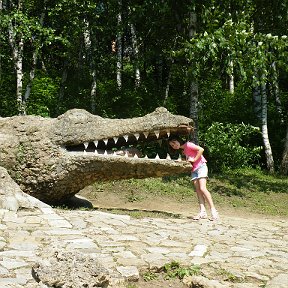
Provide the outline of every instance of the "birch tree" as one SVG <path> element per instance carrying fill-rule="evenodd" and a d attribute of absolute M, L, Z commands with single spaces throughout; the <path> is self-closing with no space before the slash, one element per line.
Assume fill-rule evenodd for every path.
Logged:
<path fill-rule="evenodd" d="M 24 15 L 22 13 L 22 7 L 23 3 L 22 0 L 18 0 L 17 7 L 13 8 L 13 3 L 11 8 L 15 10 L 8 21 L 8 35 L 9 43 L 11 47 L 13 60 L 14 64 L 14 68 L 16 72 L 16 98 L 18 109 L 18 113 L 21 115 L 26 114 L 25 103 L 22 98 L 23 82 L 23 59 L 24 37 L 23 32 L 21 28 L 21 25 L 24 19 Z"/>
<path fill-rule="evenodd" d="M 262 99 L 261 120 L 261 128 L 263 141 L 266 158 L 267 168 L 270 173 L 274 173 L 274 162 L 272 150 L 270 143 L 268 131 L 268 120 L 267 105 L 268 107 L 267 99 L 267 95 L 266 86 L 264 82 L 265 81 L 262 77 L 261 92 Z"/>
<path fill-rule="evenodd" d="M 33 41 L 35 43 L 32 58 L 32 62 L 30 71 L 29 75 L 29 79 L 23 99 L 24 104 L 26 107 L 26 103 L 30 95 L 34 78 L 35 76 L 35 71 L 38 58 L 39 50 L 40 50 L 42 45 L 44 44 L 39 41 L 32 39 L 32 43 Z M 48 0 L 44 0 L 43 3 L 43 10 L 40 16 L 39 23 L 41 27 L 42 25 L 42 28 L 44 23 L 45 11 L 46 5 Z"/>
<path fill-rule="evenodd" d="M 118 8 L 119 10 L 117 16 L 117 35 L 116 39 L 117 51 L 117 69 L 116 74 L 117 86 L 120 91 L 122 88 L 122 65 L 123 67 L 122 58 L 123 51 L 122 32 L 122 25 L 123 27 L 122 18 L 122 0 L 118 0 Z"/>
<path fill-rule="evenodd" d="M 194 123 L 194 127 L 193 140 L 196 143 L 198 143 L 198 130 L 199 126 L 198 119 L 198 101 L 199 96 L 198 87 L 198 83 L 196 77 L 195 78 L 196 72 L 195 74 L 196 67 L 191 66 L 192 71 L 193 70 L 191 74 L 190 91 L 190 109 L 189 116 L 193 119 Z M 188 34 L 190 39 L 194 37 L 195 37 L 196 33 L 197 19 L 196 11 L 195 10 L 195 6 L 194 6 L 192 11 L 190 11 L 189 16 L 189 30 Z M 194 65 L 196 64 L 194 61 Z"/>
<path fill-rule="evenodd" d="M 91 103 L 91 112 L 95 114 L 96 108 L 97 86 L 97 75 L 95 61 L 95 55 L 93 55 L 92 50 L 93 50 L 92 43 L 90 28 L 90 27 L 89 23 L 87 19 L 84 19 L 84 41 L 87 55 L 87 59 L 90 67 L 89 68 L 90 75 L 92 80 L 91 87 L 90 95 Z"/>
<path fill-rule="evenodd" d="M 132 43 L 134 59 L 135 79 L 135 86 L 137 89 L 140 85 L 141 81 L 141 77 L 139 63 L 139 47 L 137 39 L 136 31 L 135 27 L 133 23 L 130 23 L 130 27 L 132 38 Z"/>

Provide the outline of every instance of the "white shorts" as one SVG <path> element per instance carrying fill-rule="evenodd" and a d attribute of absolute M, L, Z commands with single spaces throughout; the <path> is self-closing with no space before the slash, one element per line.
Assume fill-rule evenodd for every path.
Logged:
<path fill-rule="evenodd" d="M 203 163 L 201 166 L 191 173 L 192 181 L 195 180 L 202 178 L 208 178 L 208 168 L 206 164 L 207 163 Z"/>

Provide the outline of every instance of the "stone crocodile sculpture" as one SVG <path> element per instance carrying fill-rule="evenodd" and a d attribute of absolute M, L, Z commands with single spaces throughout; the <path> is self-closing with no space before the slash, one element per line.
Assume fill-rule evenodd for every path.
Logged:
<path fill-rule="evenodd" d="M 192 120 L 183 116 L 173 115 L 163 107 L 159 107 L 153 112 L 142 117 L 127 119 L 108 119 L 93 115 L 84 110 L 78 109 L 70 110 L 56 118 L 44 118 L 37 116 L 16 116 L 4 118 L 0 118 L 0 165 L 6 169 L 12 178 L 24 192 L 29 194 L 48 204 L 58 203 L 73 196 L 86 186 L 91 184 L 97 180 L 108 180 L 133 178 L 160 177 L 189 171 L 192 167 L 185 161 L 174 161 L 162 153 L 155 155 L 148 143 L 166 138 L 170 135 L 188 135 L 191 131 Z M 141 151 L 142 146 L 148 151 L 148 157 Z"/>

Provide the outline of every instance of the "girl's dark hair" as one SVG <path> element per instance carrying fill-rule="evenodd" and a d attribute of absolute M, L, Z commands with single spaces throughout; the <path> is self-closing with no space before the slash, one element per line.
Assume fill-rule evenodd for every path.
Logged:
<path fill-rule="evenodd" d="M 170 137 L 169 135 L 168 142 L 168 152 L 172 154 L 176 152 L 177 151 L 173 149 L 169 144 L 169 142 L 173 141 L 177 141 L 181 144 L 179 145 L 183 145 L 185 142 L 186 141 L 182 141 L 184 140 L 178 136 L 175 136 L 171 135 Z"/>
<path fill-rule="evenodd" d="M 177 141 L 182 145 L 185 143 L 182 138 L 181 138 L 178 136 L 169 136 L 168 140 L 168 144 L 170 141 Z"/>

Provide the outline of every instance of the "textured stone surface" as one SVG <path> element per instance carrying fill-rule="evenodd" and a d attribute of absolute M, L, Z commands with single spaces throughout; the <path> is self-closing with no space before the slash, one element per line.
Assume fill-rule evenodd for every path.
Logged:
<path fill-rule="evenodd" d="M 35 264 L 32 269 L 32 274 L 35 280 L 44 284 L 50 287 L 61 287 L 65 288 L 72 287 L 109 287 L 110 278 L 108 270 L 101 265 L 96 258 L 79 252 L 53 251 L 46 252 L 46 257 L 42 261 Z"/>
<path fill-rule="evenodd" d="M 86 186 L 98 180 L 108 180 L 130 178 L 160 177 L 191 170 L 191 165 L 185 161 L 181 162 L 161 159 L 134 158 L 131 154 L 125 156 L 113 155 L 113 149 L 120 149 L 124 146 L 136 145 L 138 141 L 154 141 L 172 134 L 187 134 L 191 129 L 191 119 L 171 114 L 164 107 L 159 107 L 154 112 L 141 117 L 129 119 L 107 119 L 91 114 L 84 110 L 76 109 L 68 111 L 57 118 L 51 119 L 34 116 L 17 116 L 5 118 L 0 118 L 0 162 L 2 167 L 6 168 L 10 175 L 23 191 L 47 203 L 58 203 L 63 200 L 67 200 Z M 5 196 L 0 205 L 11 210 L 18 210 L 18 200 L 11 194 Z M 0 182 L 6 180 L 0 177 Z M 9 190 L 13 190 L 11 184 Z"/>
<path fill-rule="evenodd" d="M 92 283 L 105 286 L 109 282 L 108 288 L 126 288 L 124 280 L 137 281 L 140 272 L 153 267 L 158 271 L 163 265 L 178 260 L 183 267 L 199 264 L 202 277 L 185 279 L 189 285 L 193 282 L 194 287 L 257 288 L 261 287 L 274 288 L 287 288 L 288 255 L 287 240 L 288 223 L 286 219 L 264 217 L 250 218 L 233 217 L 222 214 L 221 221 L 213 222 L 206 220 L 195 222 L 183 216 L 179 219 L 163 219 L 155 218 L 135 219 L 129 216 L 104 213 L 99 211 L 55 210 L 43 203 L 44 207 L 39 204 L 40 208 L 12 210 L 0 208 L 0 288 L 46 288 L 56 284 L 56 280 L 63 285 L 74 283 L 88 285 Z M 31 272 L 33 267 L 35 279 Z M 77 288 L 83 286 L 71 286 Z"/>

